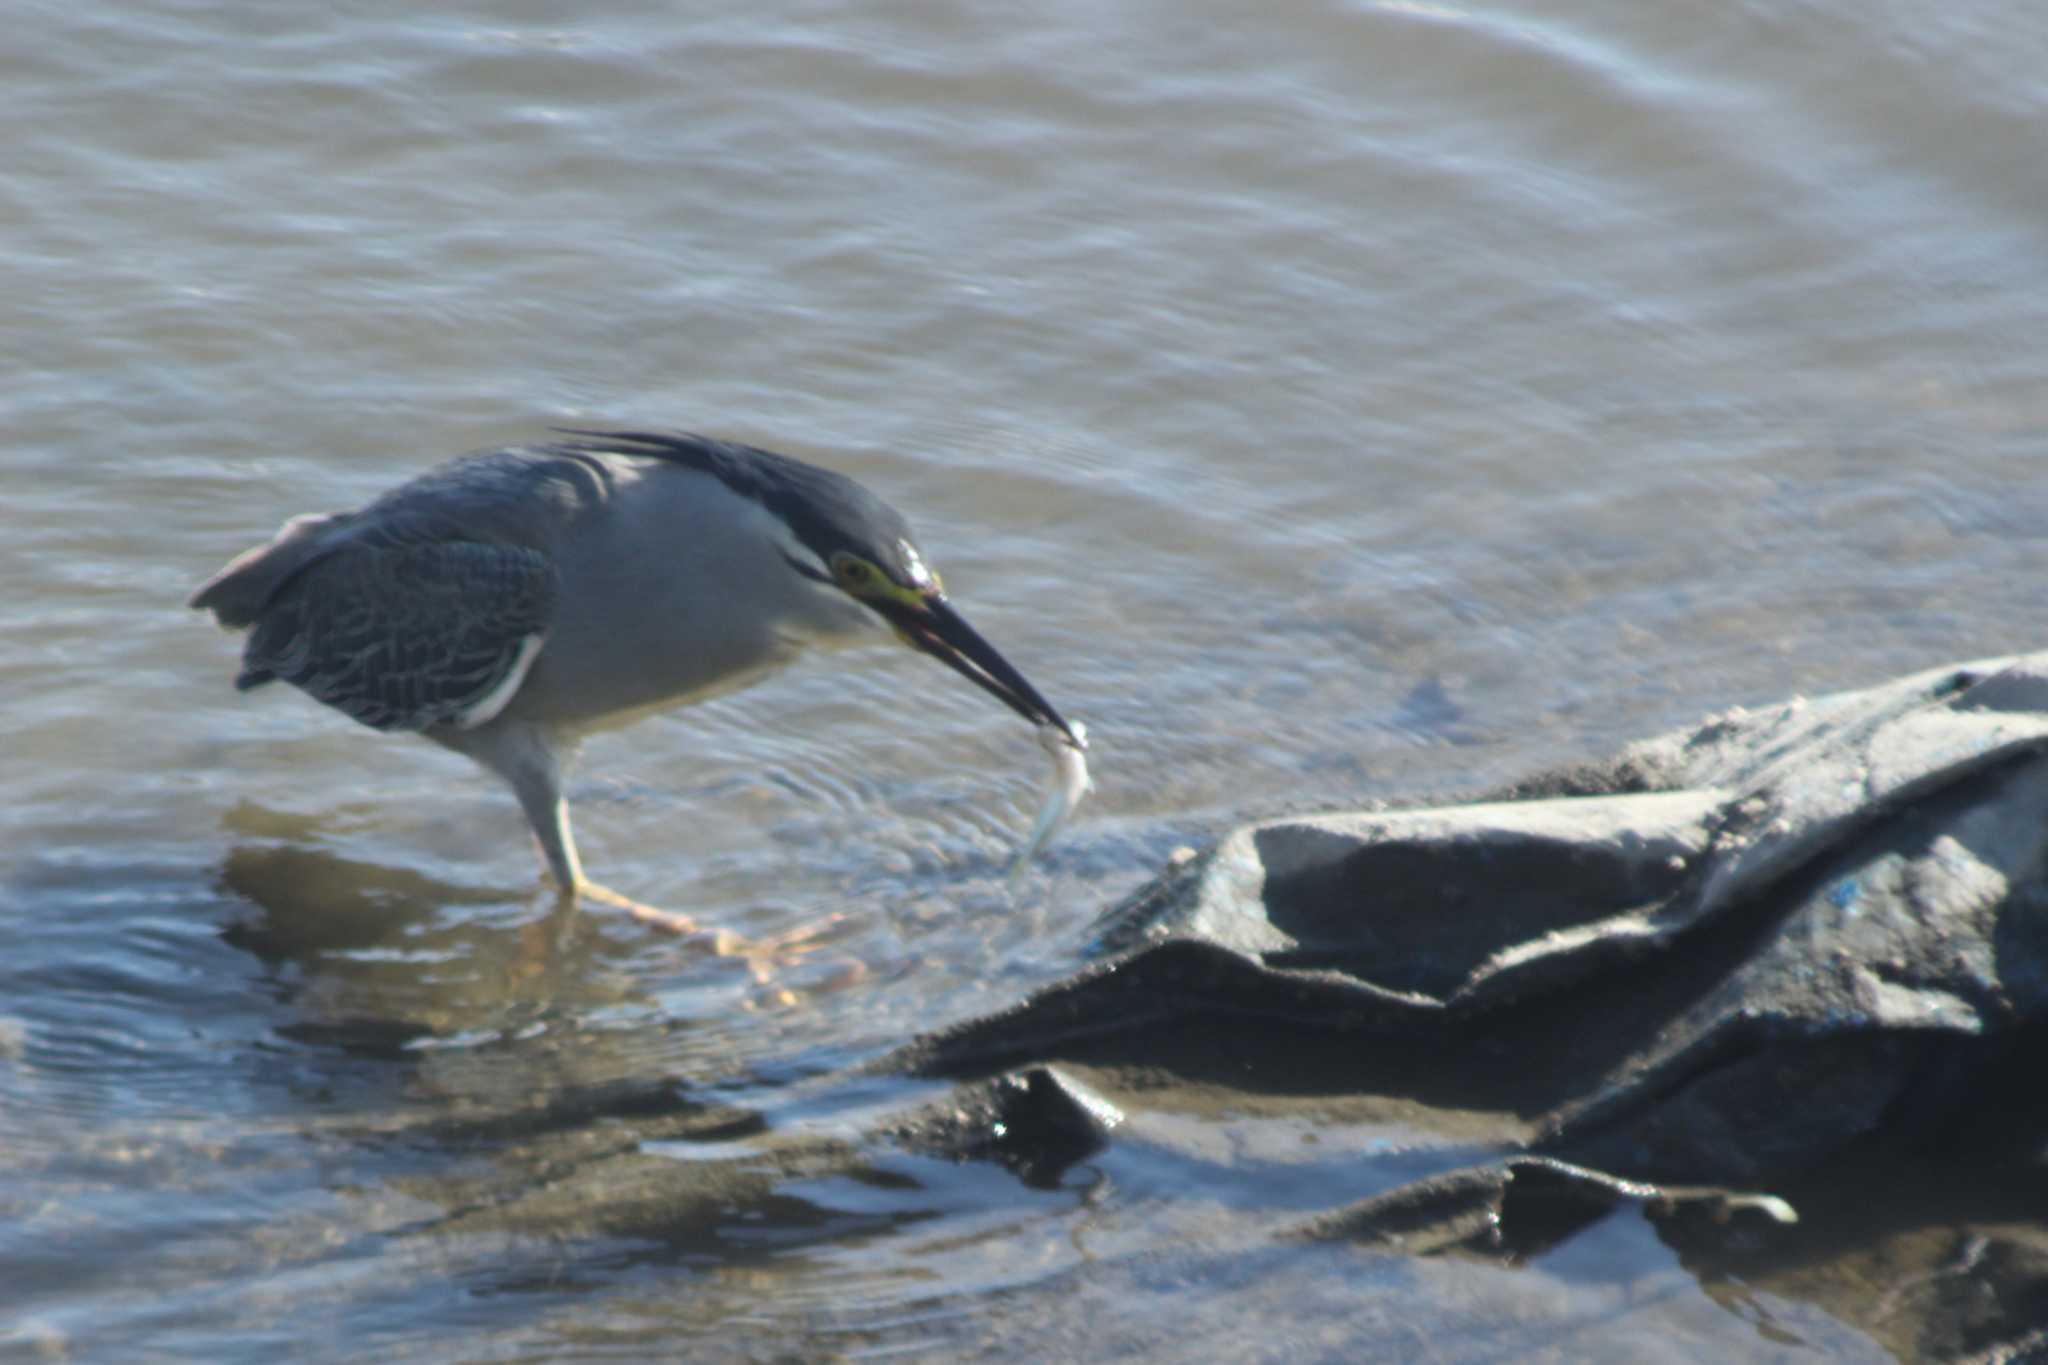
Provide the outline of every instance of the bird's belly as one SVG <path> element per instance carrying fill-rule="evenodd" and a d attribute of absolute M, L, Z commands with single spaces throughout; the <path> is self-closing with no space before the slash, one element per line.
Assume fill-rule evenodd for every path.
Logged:
<path fill-rule="evenodd" d="M 803 651 L 797 642 L 769 635 L 744 648 L 716 651 L 650 644 L 634 648 L 593 650 L 573 638 L 551 639 L 538 657 L 524 684 L 503 712 L 507 718 L 582 733 L 618 728 L 662 711 L 700 702 L 748 687 L 794 662 Z"/>

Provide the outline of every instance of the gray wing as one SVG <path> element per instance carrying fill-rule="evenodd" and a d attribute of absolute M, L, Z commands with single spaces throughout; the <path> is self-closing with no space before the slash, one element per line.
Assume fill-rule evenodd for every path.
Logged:
<path fill-rule="evenodd" d="M 295 575 L 267 602 L 248 639 L 238 689 L 281 679 L 373 728 L 418 730 L 441 724 L 475 725 L 504 705 L 553 620 L 558 578 L 548 557 L 536 549 L 462 541 L 430 541 L 402 544 L 356 542 L 328 553 Z"/>

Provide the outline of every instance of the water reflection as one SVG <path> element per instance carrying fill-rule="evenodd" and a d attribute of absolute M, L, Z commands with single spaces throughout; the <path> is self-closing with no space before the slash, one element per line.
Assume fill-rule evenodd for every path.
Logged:
<path fill-rule="evenodd" d="M 240 844 L 229 851 L 220 868 L 219 888 L 256 912 L 227 924 L 222 938 L 258 958 L 306 1020 L 297 1029 L 332 1029 L 340 1041 L 355 1027 L 362 1038 L 439 1038 L 514 1028 L 545 1011 L 579 1011 L 643 1000 L 626 974 L 607 969 L 624 954 L 588 918 L 545 903 L 546 898 L 455 885 L 416 870 L 356 860 L 306 843 Z"/>

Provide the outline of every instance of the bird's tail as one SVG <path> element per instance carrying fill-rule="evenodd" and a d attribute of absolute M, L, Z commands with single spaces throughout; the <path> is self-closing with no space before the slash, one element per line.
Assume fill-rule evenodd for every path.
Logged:
<path fill-rule="evenodd" d="M 322 533 L 346 518 L 346 514 L 315 514 L 297 517 L 287 522 L 272 541 L 241 553 L 198 588 L 187 602 L 194 609 L 211 610 L 222 627 L 241 630 L 253 624 L 282 585 L 324 553 L 332 541 Z M 237 679 L 237 687 L 245 690 L 271 680 L 272 674 L 251 671 Z"/>

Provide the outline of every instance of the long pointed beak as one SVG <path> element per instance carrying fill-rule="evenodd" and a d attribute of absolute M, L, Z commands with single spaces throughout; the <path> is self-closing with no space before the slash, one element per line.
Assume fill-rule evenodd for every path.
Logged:
<path fill-rule="evenodd" d="M 901 638 L 914 647 L 938 659 L 1003 702 L 1032 724 L 1057 726 L 1080 749 L 1086 744 L 1041 694 L 941 596 L 933 592 L 917 606 L 904 605 L 884 613 Z"/>

